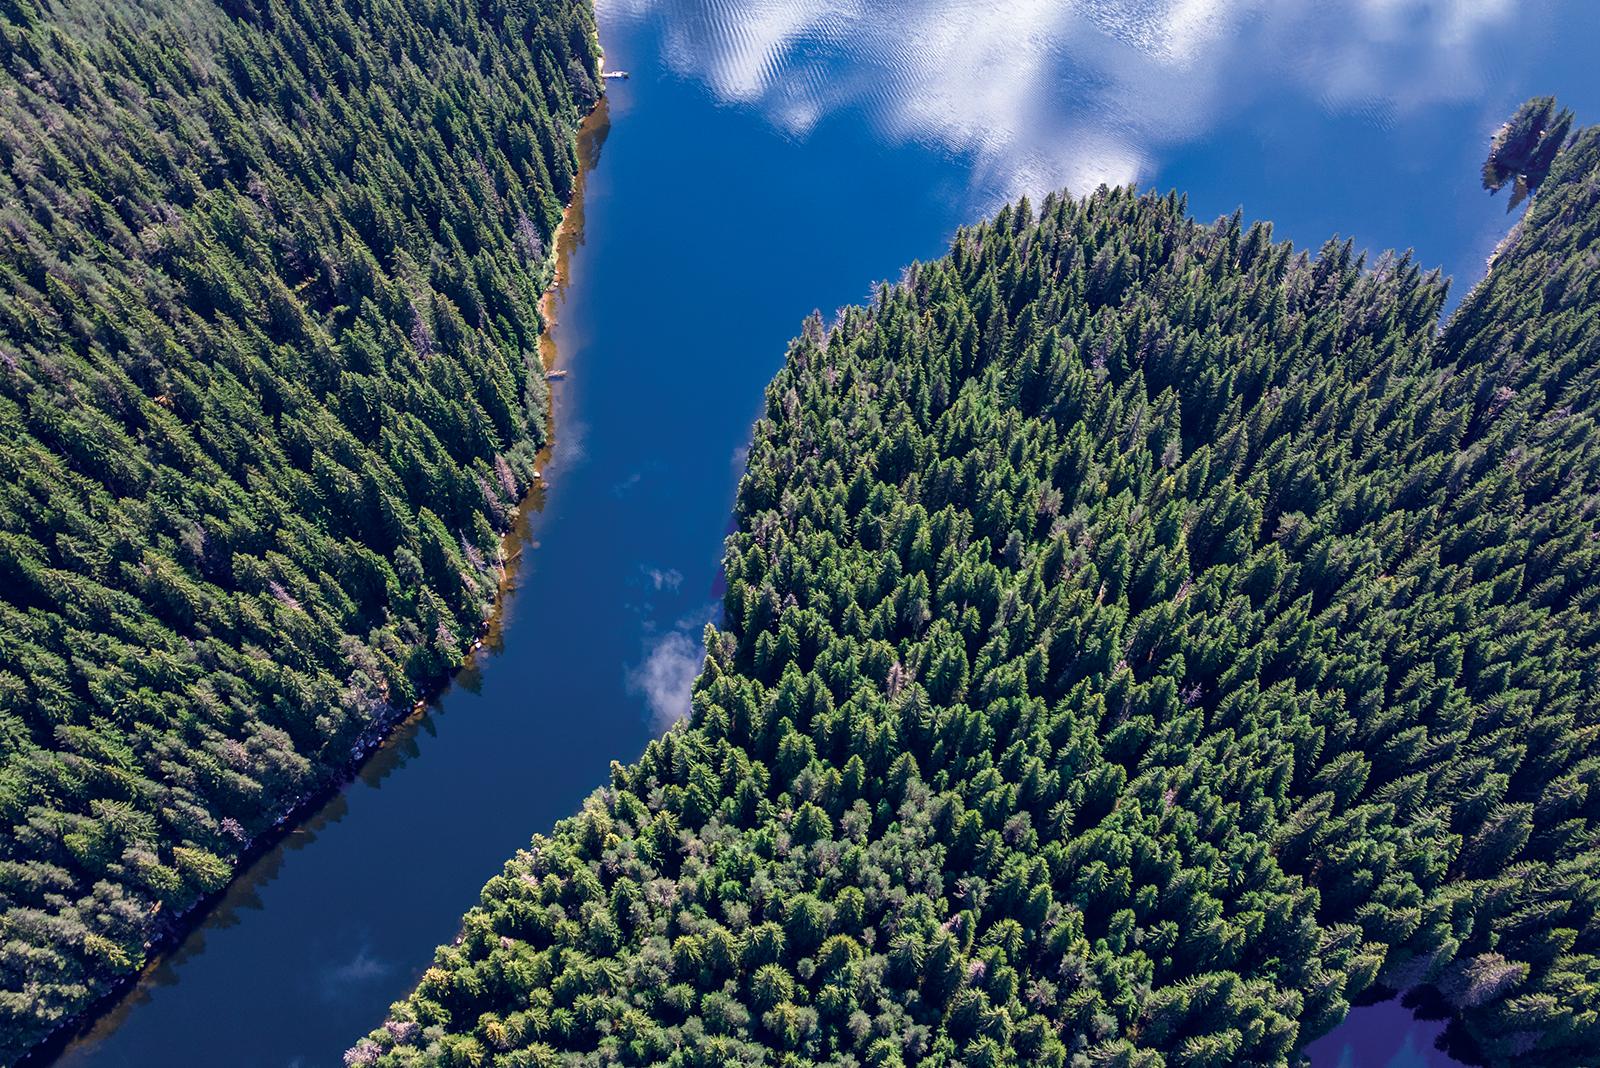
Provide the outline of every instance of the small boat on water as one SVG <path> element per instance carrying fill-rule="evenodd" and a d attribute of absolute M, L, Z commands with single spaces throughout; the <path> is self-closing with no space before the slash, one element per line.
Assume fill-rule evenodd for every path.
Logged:
<path fill-rule="evenodd" d="M 627 80 L 630 76 L 628 71 L 621 70 L 609 71 L 603 72 L 603 78 L 608 79 Z"/>
<path fill-rule="evenodd" d="M 547 381 L 555 381 L 563 379 L 567 376 L 568 372 L 566 369 L 557 369 L 549 371 L 546 375 Z"/>

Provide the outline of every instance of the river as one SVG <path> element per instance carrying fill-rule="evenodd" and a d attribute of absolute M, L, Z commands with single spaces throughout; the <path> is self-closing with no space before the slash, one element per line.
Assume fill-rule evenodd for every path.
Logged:
<path fill-rule="evenodd" d="M 1528 94 L 1553 91 L 1586 122 L 1600 121 L 1600 89 L 1587 51 L 1600 36 L 1600 4 L 1497 0 L 1354 0 L 1337 14 L 1309 0 L 992 0 L 601 0 L 607 66 L 629 70 L 589 128 L 592 163 L 572 230 L 553 340 L 568 377 L 555 385 L 555 442 L 491 642 L 448 690 L 369 761 L 352 784 L 241 875 L 208 919 L 59 1060 L 63 1065 L 331 1066 L 417 978 L 487 879 L 534 831 L 550 827 L 685 707 L 701 626 L 714 615 L 721 541 L 761 391 L 807 312 L 861 300 L 913 258 L 939 256 L 953 230 L 1016 192 L 1129 180 L 1189 191 L 1191 210 L 1206 218 L 1244 205 L 1248 217 L 1275 219 L 1279 236 L 1314 245 L 1338 230 L 1370 248 L 1405 247 L 1470 283 L 1508 225 L 1502 207 L 1477 188 L 1486 136 Z M 1453 1064 L 1431 1048 L 1436 1027 L 1393 1005 L 1365 1009 L 1311 1052 L 1315 1068 Z"/>

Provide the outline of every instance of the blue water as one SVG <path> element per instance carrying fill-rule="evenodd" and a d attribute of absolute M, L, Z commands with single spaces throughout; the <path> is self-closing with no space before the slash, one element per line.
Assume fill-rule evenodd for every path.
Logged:
<path fill-rule="evenodd" d="M 857 0 L 610 0 L 600 10 L 607 65 L 633 74 L 611 85 L 608 134 L 586 186 L 582 245 L 573 254 L 556 336 L 567 379 L 556 386 L 556 453 L 497 644 L 333 802 L 242 877 L 217 912 L 61 1062 L 73 1065 L 331 1065 L 413 982 L 505 857 L 566 813 L 683 707 L 701 625 L 712 616 L 720 548 L 751 422 L 788 339 L 808 312 L 860 300 L 911 259 L 940 255 L 952 231 L 1016 192 L 1126 180 L 1185 189 L 1202 217 L 1235 209 L 1277 221 L 1279 235 L 1314 245 L 1339 230 L 1366 247 L 1416 247 L 1422 259 L 1470 282 L 1507 226 L 1502 206 L 1476 188 L 1486 136 L 1529 93 L 1554 91 L 1586 121 L 1600 121 L 1600 83 L 1585 70 L 1587 44 L 1600 38 L 1600 4 L 1360 0 L 1332 17 L 1310 2 L 905 3 Z M 1317 1068 L 1389 1068 L 1419 1039 L 1402 1023 L 1350 1025 L 1393 1032 L 1392 1050 L 1314 1058 Z"/>

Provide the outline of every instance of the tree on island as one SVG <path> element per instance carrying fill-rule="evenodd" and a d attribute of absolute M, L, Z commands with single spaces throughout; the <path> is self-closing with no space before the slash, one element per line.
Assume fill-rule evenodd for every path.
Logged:
<path fill-rule="evenodd" d="M 1567 109 L 1558 110 L 1554 96 L 1529 98 L 1495 133 L 1483 169 L 1483 186 L 1494 195 L 1509 182 L 1513 187 L 1508 212 L 1537 190 L 1548 173 L 1555 156 L 1567 139 L 1573 119 L 1573 113 Z"/>

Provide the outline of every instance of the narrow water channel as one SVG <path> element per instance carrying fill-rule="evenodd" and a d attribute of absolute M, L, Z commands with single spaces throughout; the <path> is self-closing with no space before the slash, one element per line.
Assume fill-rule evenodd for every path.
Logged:
<path fill-rule="evenodd" d="M 71 1065 L 331 1065 L 410 986 L 506 856 L 574 808 L 682 708 L 703 624 L 715 614 L 718 560 L 750 425 L 788 340 L 808 312 L 860 300 L 914 258 L 939 255 L 953 230 L 1017 191 L 1125 179 L 1189 190 L 1196 215 L 1233 211 L 1276 220 L 1279 236 L 1314 245 L 1339 230 L 1368 247 L 1417 247 L 1423 260 L 1470 282 L 1507 223 L 1476 185 L 1483 144 L 1493 125 L 1530 92 L 1555 92 L 1588 123 L 1600 119 L 1600 87 L 1587 68 L 1586 43 L 1600 38 L 1600 4 L 1369 2 L 1340 24 L 1289 5 L 1216 3 L 1213 22 L 1190 25 L 1138 13 L 1197 5 L 940 2 L 601 0 L 607 66 L 629 70 L 587 132 L 590 166 L 556 305 L 555 441 L 491 642 L 441 698 L 403 727 L 348 788 L 241 876 L 212 915 L 59 1063 Z M 1333 1043 L 1315 1068 L 1380 1068 L 1390 1055 Z"/>

